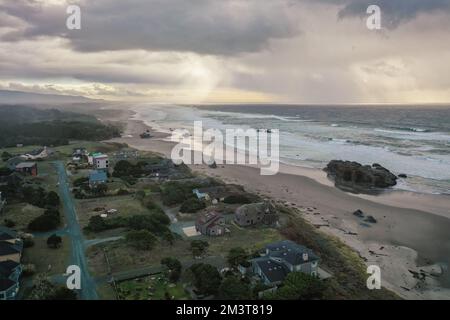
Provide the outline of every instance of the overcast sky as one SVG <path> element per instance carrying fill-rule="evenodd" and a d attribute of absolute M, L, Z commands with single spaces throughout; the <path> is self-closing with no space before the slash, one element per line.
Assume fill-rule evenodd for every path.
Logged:
<path fill-rule="evenodd" d="M 0 89 L 77 95 L 114 100 L 187 103 L 235 103 L 244 102 L 291 103 L 393 103 L 450 102 L 450 0 L 126 0 L 0 0 Z M 78 4 L 81 9 L 81 30 L 68 30 L 66 26 L 68 4 Z M 381 7 L 381 30 L 370 30 L 366 27 L 367 7 L 373 4 Z"/>

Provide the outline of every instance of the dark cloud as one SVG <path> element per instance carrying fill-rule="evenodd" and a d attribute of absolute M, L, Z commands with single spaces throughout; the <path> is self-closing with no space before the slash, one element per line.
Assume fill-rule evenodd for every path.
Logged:
<path fill-rule="evenodd" d="M 428 13 L 440 11 L 450 13 L 450 0 L 318 0 L 324 3 L 334 4 L 342 6 L 342 9 L 338 13 L 339 18 L 343 18 L 355 16 L 367 16 L 366 10 L 371 5 L 377 5 L 381 8 L 384 27 L 393 28 L 397 27 L 401 24 L 415 18 L 422 13 Z"/>
<path fill-rule="evenodd" d="M 66 13 L 66 6 L 42 6 L 32 1 L 18 0 L 5 2 L 0 0 L 0 10 L 11 16 L 20 18 L 29 25 L 4 35 L 2 41 L 14 41 L 41 36 L 59 36 L 69 39 L 75 50 L 89 52 L 112 50 L 139 49 L 154 51 L 186 51 L 207 54 L 230 55 L 246 52 L 255 52 L 265 47 L 271 38 L 281 38 L 293 36 L 297 32 L 288 19 L 288 5 L 286 1 L 278 0 L 263 2 L 256 0 L 216 0 L 133 0 L 121 1 L 113 0 L 79 1 L 82 12 L 82 29 L 72 31 L 65 29 Z"/>

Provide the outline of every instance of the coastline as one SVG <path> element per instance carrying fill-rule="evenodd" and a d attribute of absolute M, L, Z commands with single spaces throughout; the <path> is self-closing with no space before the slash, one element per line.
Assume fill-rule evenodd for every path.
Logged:
<path fill-rule="evenodd" d="M 450 230 L 450 214 L 445 209 L 446 200 L 433 201 L 433 195 L 417 195 L 408 192 L 394 191 L 382 196 L 365 196 L 348 194 L 334 187 L 332 182 L 320 170 L 281 165 L 280 172 L 275 176 L 261 176 L 257 167 L 234 165 L 220 165 L 214 170 L 205 165 L 191 165 L 193 171 L 219 178 L 229 183 L 241 184 L 248 190 L 300 209 L 304 218 L 325 232 L 338 238 L 358 252 L 368 265 L 375 264 L 379 265 L 382 271 L 382 285 L 407 299 L 450 299 L 450 289 L 440 287 L 436 275 L 442 274 L 442 268 L 435 263 L 450 263 L 441 259 L 450 251 L 450 236 L 446 230 Z M 137 149 L 155 152 L 169 157 L 173 143 L 164 140 L 169 134 L 157 132 L 140 120 L 132 119 L 134 112 L 103 112 L 98 116 L 104 121 L 119 121 L 125 124 L 124 136 L 109 141 L 124 143 Z M 360 208 L 368 215 L 373 215 L 379 221 L 369 227 L 351 213 Z M 152 132 L 153 139 L 140 139 L 138 135 L 148 129 Z M 419 280 L 413 275 L 423 270 L 427 275 L 424 280 Z"/>

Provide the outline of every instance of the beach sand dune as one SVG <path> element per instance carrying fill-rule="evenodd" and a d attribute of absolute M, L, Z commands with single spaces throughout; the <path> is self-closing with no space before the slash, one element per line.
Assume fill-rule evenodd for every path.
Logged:
<path fill-rule="evenodd" d="M 274 176 L 262 176 L 256 167 L 237 165 L 220 165 L 215 170 L 205 165 L 191 165 L 192 170 L 220 178 L 226 182 L 242 184 L 248 190 L 300 209 L 306 219 L 327 233 L 338 237 L 355 250 L 370 264 L 378 264 L 382 271 L 382 285 L 394 291 L 404 298 L 415 299 L 450 299 L 450 289 L 446 288 L 450 283 L 448 273 L 445 269 L 450 261 L 450 199 L 431 195 L 418 195 L 396 191 L 392 195 L 380 196 L 359 196 L 346 193 L 334 187 L 332 182 L 327 179 L 324 173 L 319 170 L 282 166 L 281 172 Z M 153 139 L 140 139 L 139 134 L 150 128 L 141 121 L 128 118 L 126 122 L 126 128 L 123 138 L 117 138 L 112 141 L 125 143 L 137 149 L 156 152 L 169 157 L 174 143 L 165 140 L 167 134 L 152 131 Z M 373 216 L 377 222 L 370 223 L 352 213 L 359 208 L 367 215 Z M 420 281 L 417 276 L 421 271 L 428 276 Z M 432 274 L 424 270 L 433 270 Z"/>

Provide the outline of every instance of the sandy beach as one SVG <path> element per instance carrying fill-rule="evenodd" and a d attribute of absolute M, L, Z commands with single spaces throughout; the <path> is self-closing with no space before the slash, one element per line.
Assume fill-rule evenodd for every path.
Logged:
<path fill-rule="evenodd" d="M 319 170 L 282 165 L 279 173 L 274 176 L 262 176 L 256 167 L 237 165 L 220 165 L 215 170 L 205 165 L 192 165 L 192 170 L 219 178 L 226 182 L 244 185 L 247 190 L 300 209 L 306 219 L 328 234 L 336 236 L 359 253 L 366 261 L 368 265 L 374 264 L 380 266 L 382 273 L 382 285 L 407 299 L 450 299 L 449 273 L 446 269 L 450 261 L 449 253 L 450 249 L 450 197 L 437 195 L 425 195 L 408 192 L 394 191 L 378 196 L 355 195 L 346 193 L 334 187 L 333 182 L 328 179 L 325 173 Z M 167 133 L 158 133 L 141 121 L 132 119 L 132 112 L 116 112 L 109 110 L 97 114 L 103 121 L 120 121 L 126 124 L 122 137 L 111 141 L 123 143 L 140 150 L 151 151 L 169 156 L 174 143 L 166 141 Z M 352 213 L 358 209 L 376 218 L 377 223 L 369 226 Z M 138 135 L 148 129 L 152 131 L 153 139 L 141 139 Z M 414 274 L 421 271 L 427 276 L 420 281 Z"/>

